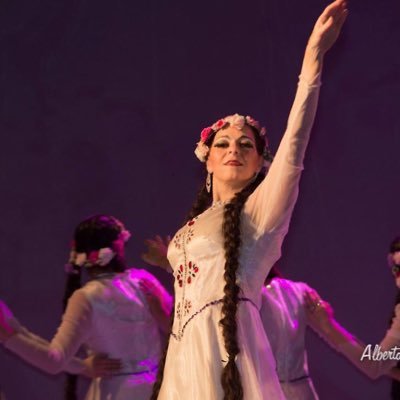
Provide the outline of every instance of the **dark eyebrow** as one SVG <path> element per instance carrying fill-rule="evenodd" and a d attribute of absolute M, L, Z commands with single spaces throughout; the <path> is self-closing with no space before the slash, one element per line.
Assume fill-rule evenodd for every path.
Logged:
<path fill-rule="evenodd" d="M 240 136 L 237 140 L 240 140 L 244 138 L 247 139 L 252 140 L 250 141 L 255 142 L 255 140 L 251 137 L 247 135 L 243 134 L 245 135 Z M 214 139 L 217 140 L 218 140 L 222 138 L 229 139 L 231 138 L 227 135 L 222 135 L 217 138 Z"/>

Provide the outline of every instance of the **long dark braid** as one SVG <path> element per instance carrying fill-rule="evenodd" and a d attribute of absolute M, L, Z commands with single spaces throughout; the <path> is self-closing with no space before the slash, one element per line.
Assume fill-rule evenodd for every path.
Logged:
<path fill-rule="evenodd" d="M 255 189 L 263 179 L 265 175 L 259 174 L 255 180 L 240 192 L 236 194 L 233 200 L 229 203 L 225 205 L 222 229 L 226 262 L 224 276 L 225 281 L 223 302 L 222 309 L 222 317 L 220 321 L 225 347 L 228 354 L 228 360 L 222 371 L 221 382 L 224 393 L 224 400 L 239 400 L 243 399 L 243 391 L 240 374 L 235 361 L 240 350 L 237 338 L 237 322 L 236 318 L 239 299 L 240 288 L 237 283 L 237 274 L 239 267 L 239 260 L 241 245 L 241 214 L 245 203 L 248 197 Z"/>
<path fill-rule="evenodd" d="M 221 383 L 224 393 L 224 400 L 243 400 L 243 391 L 240 374 L 236 362 L 236 358 L 240 351 L 237 336 L 237 321 L 236 317 L 239 299 L 240 288 L 237 283 L 237 274 L 239 267 L 239 261 L 241 245 L 241 214 L 245 203 L 250 194 L 254 191 L 264 178 L 265 174 L 259 173 L 254 180 L 238 193 L 235 196 L 231 202 L 225 205 L 222 228 L 222 232 L 224 240 L 225 260 L 224 277 L 225 283 L 222 310 L 222 317 L 220 321 L 225 347 L 228 354 L 228 359 L 226 364 L 223 369 L 221 377 Z M 258 154 L 262 155 L 265 148 L 265 140 L 253 126 L 248 127 L 253 131 Z"/>
<path fill-rule="evenodd" d="M 122 224 L 113 217 L 104 215 L 97 215 L 88 218 L 80 223 L 76 229 L 74 235 L 75 249 L 79 252 L 87 252 L 110 246 L 113 241 L 117 238 L 122 229 Z M 74 265 L 72 265 L 73 270 L 68 274 L 63 299 L 63 311 L 65 311 L 69 299 L 75 291 L 81 287 L 81 268 Z M 77 392 L 78 376 L 73 374 L 66 373 L 66 378 L 64 386 L 64 400 L 77 400 Z M 102 271 L 107 271 L 120 272 L 124 271 L 126 267 L 125 261 L 118 253 L 106 267 L 101 267 Z"/>

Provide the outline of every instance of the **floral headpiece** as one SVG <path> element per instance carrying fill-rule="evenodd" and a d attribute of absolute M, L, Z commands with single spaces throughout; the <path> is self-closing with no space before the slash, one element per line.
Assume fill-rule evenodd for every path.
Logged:
<path fill-rule="evenodd" d="M 92 251 L 88 253 L 80 253 L 76 252 L 75 247 L 75 243 L 73 242 L 68 263 L 65 266 L 65 271 L 68 273 L 78 273 L 74 267 L 75 266 L 89 268 L 95 266 L 99 266 L 103 267 L 109 264 L 111 260 L 115 257 L 115 255 L 121 252 L 124 246 L 124 243 L 128 241 L 131 236 L 130 232 L 124 228 L 119 234 L 116 240 L 112 241 L 111 247 L 102 248 L 98 250 Z"/>
<path fill-rule="evenodd" d="M 249 116 L 240 115 L 236 113 L 236 114 L 228 116 L 224 118 L 220 119 L 212 125 L 203 129 L 200 135 L 200 140 L 197 144 L 195 151 L 196 156 L 201 162 L 205 162 L 210 149 L 205 143 L 210 137 L 213 134 L 227 126 L 227 125 L 232 126 L 239 130 L 243 129 L 245 125 L 248 125 L 255 128 L 264 139 L 266 145 L 263 152 L 263 156 L 266 162 L 265 166 L 269 167 L 273 159 L 272 153 L 270 151 L 268 145 L 268 141 L 266 135 L 266 128 L 260 126 L 259 122 Z"/>

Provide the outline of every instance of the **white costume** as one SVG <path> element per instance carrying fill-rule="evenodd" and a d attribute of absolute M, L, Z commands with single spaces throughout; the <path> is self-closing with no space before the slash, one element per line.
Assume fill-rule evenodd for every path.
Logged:
<path fill-rule="evenodd" d="M 107 274 L 91 281 L 73 294 L 69 300 L 62 322 L 55 336 L 50 343 L 42 339 L 23 328 L 4 343 L 6 347 L 30 363 L 47 372 L 52 373 L 63 371 L 79 374 L 83 369 L 82 361 L 73 357 L 83 343 L 91 354 L 104 354 L 111 358 L 120 359 L 124 367 L 116 376 L 93 380 L 85 400 L 147 400 L 150 396 L 161 351 L 161 338 L 157 322 L 151 314 L 141 283 L 145 282 L 163 303 L 164 307 L 171 309 L 171 297 L 155 278 L 144 270 L 130 269 L 123 273 Z"/>
<path fill-rule="evenodd" d="M 242 216 L 242 243 L 240 251 L 240 267 L 238 273 L 238 281 L 241 291 L 237 314 L 239 354 L 236 360 L 241 376 L 245 400 L 284 399 L 276 373 L 274 359 L 260 318 L 261 290 L 266 275 L 281 253 L 281 244 L 287 232 L 293 208 L 297 198 L 299 181 L 303 165 L 303 158 L 318 102 L 319 82 L 317 77 L 314 82 L 309 83 L 300 79 L 296 96 L 289 118 L 287 129 L 266 178 L 246 201 Z M 223 397 L 220 379 L 222 369 L 227 359 L 220 323 L 221 313 L 221 301 L 223 297 L 225 256 L 223 246 L 222 225 L 224 204 L 218 202 L 189 222 L 177 232 L 169 246 L 168 257 L 175 275 L 175 310 L 173 330 L 169 345 L 159 400 L 219 400 Z"/>
<path fill-rule="evenodd" d="M 309 376 L 305 346 L 305 334 L 308 324 L 303 297 L 305 292 L 312 289 L 306 284 L 278 278 L 274 278 L 267 286 L 262 289 L 262 304 L 260 312 L 262 321 L 270 342 L 272 350 L 276 360 L 277 372 L 286 400 L 318 400 L 318 396 Z"/>

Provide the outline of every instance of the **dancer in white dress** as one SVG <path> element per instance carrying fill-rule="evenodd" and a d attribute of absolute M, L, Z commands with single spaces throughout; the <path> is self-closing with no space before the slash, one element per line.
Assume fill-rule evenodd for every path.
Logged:
<path fill-rule="evenodd" d="M 276 375 L 274 359 L 260 317 L 261 289 L 267 273 L 280 255 L 283 238 L 287 232 L 292 211 L 297 197 L 304 156 L 317 105 L 323 56 L 336 40 L 347 14 L 346 3 L 342 0 L 337 0 L 325 9 L 317 21 L 306 49 L 297 92 L 285 132 L 275 158 L 265 178 L 261 172 L 265 150 L 265 139 L 258 123 L 251 118 L 237 115 L 225 117 L 203 131 L 195 153 L 206 164 L 208 175 L 205 187 L 201 192 L 185 226 L 178 231 L 170 243 L 168 256 L 175 278 L 175 303 L 174 320 L 166 355 L 160 364 L 157 382 L 154 387 L 152 399 L 171 400 L 203 400 L 238 399 L 255 400 L 284 398 Z"/>
<path fill-rule="evenodd" d="M 380 343 L 366 345 L 359 340 L 346 330 L 334 317 L 333 310 L 329 303 L 322 301 L 316 293 L 311 291 L 306 293 L 305 300 L 307 307 L 307 317 L 309 322 L 333 348 L 342 354 L 348 359 L 359 369 L 373 380 L 383 375 L 389 375 L 395 380 L 400 381 L 400 369 L 396 367 L 400 353 L 400 303 L 396 303 L 391 324 L 384 337 Z M 400 289 L 400 241 L 394 243 L 388 258 L 395 280 L 396 284 Z"/>
<path fill-rule="evenodd" d="M 307 312 L 304 297 L 305 293 L 313 291 L 306 283 L 293 281 L 281 278 L 275 266 L 271 271 L 262 292 L 262 303 L 260 311 L 262 322 L 265 328 L 273 353 L 275 357 L 278 377 L 286 400 L 319 400 L 309 373 L 305 345 L 305 337 L 308 324 Z"/>
<path fill-rule="evenodd" d="M 168 330 L 172 301 L 171 297 L 156 279 L 149 273 L 144 270 L 132 269 L 125 270 L 124 244 L 130 235 L 120 222 L 111 216 L 99 216 L 91 217 L 79 224 L 75 232 L 74 246 L 69 266 L 70 280 L 80 279 L 80 271 L 84 266 L 92 279 L 81 288 L 74 291 L 68 302 L 61 324 L 54 338 L 49 342 L 33 334 L 17 323 L 4 303 L 0 305 L 0 339 L 7 348 L 28 362 L 45 371 L 52 374 L 64 371 L 74 374 L 107 375 L 93 380 L 86 397 L 87 400 L 148 400 L 155 380 L 161 345 L 161 333 Z M 94 372 L 81 360 L 74 357 L 81 345 L 85 345 L 91 355 L 111 357 L 102 361 L 96 358 Z"/>

